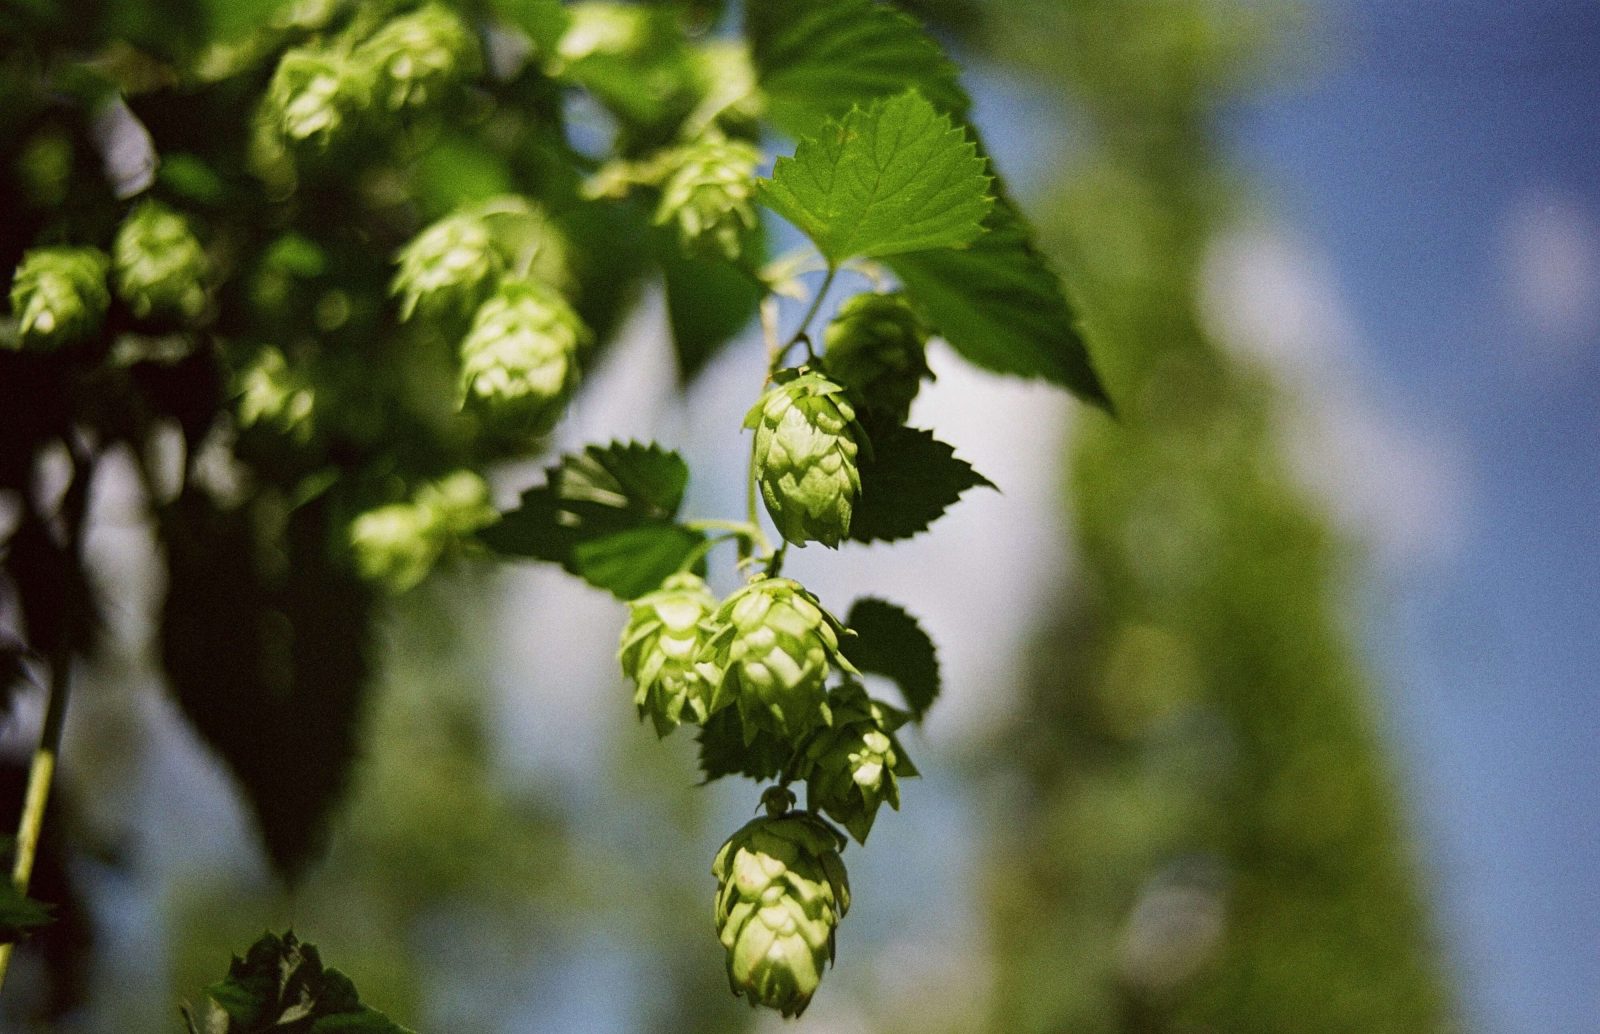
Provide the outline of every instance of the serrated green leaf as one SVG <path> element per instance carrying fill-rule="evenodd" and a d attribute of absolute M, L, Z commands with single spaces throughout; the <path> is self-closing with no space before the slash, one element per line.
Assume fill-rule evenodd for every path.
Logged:
<path fill-rule="evenodd" d="M 565 455 L 548 473 L 547 483 L 523 493 L 520 505 L 479 535 L 485 543 L 501 554 L 550 561 L 621 598 L 631 599 L 651 590 L 680 567 L 705 536 L 675 522 L 690 472 L 678 453 L 634 442 L 588 447 L 582 453 Z"/>
<path fill-rule="evenodd" d="M 894 681 L 899 688 L 914 719 L 920 722 L 939 694 L 941 686 L 936 647 L 915 618 L 897 605 L 875 598 L 862 598 L 853 605 L 845 624 L 857 634 L 842 641 L 842 648 L 847 658 L 864 672 L 882 675 Z"/>
<path fill-rule="evenodd" d="M 1109 409 L 1109 399 L 1094 368 L 1057 274 L 1033 244 L 1031 231 L 1013 204 L 1003 195 L 985 220 L 984 232 L 969 248 L 934 250 L 897 255 L 887 260 L 923 317 L 968 361 L 994 371 L 1044 379 L 1067 388 L 1082 399 Z"/>
<path fill-rule="evenodd" d="M 806 233 L 830 261 L 837 264 L 851 258 L 878 258 L 922 250 L 961 247 L 974 241 L 983 230 L 983 221 L 993 207 L 985 161 L 965 132 L 914 90 L 852 110 L 839 122 L 830 122 L 813 138 L 801 139 L 794 156 L 777 158 L 772 178 L 758 183 L 761 200 Z"/>
<path fill-rule="evenodd" d="M 362 1004 L 351 980 L 336 969 L 325 968 L 314 945 L 300 943 L 291 931 L 281 937 L 265 933 L 242 958 L 234 957 L 227 978 L 206 988 L 205 1034 L 413 1034 L 377 1011 Z M 191 1031 L 198 1031 L 192 1014 L 186 1008 L 183 1013 Z"/>
<path fill-rule="evenodd" d="M 47 925 L 52 921 L 48 906 L 24 895 L 9 881 L 0 881 L 0 944 L 16 943 L 36 930 Z"/>
<path fill-rule="evenodd" d="M 827 119 L 840 117 L 852 108 L 914 87 L 939 110 L 963 117 L 970 105 L 955 66 L 912 17 L 874 0 L 752 0 L 746 5 L 745 26 L 760 84 L 768 100 L 768 114 L 774 123 L 798 138 L 815 132 Z"/>
<path fill-rule="evenodd" d="M 699 765 L 707 783 L 728 776 L 738 775 L 761 781 L 775 777 L 790 759 L 794 749 L 782 739 L 767 730 L 758 730 L 750 743 L 745 742 L 743 725 L 736 707 L 727 707 L 712 715 L 696 734 L 699 747 Z"/>
<path fill-rule="evenodd" d="M 968 490 L 980 486 L 993 488 L 992 483 L 955 455 L 952 447 L 935 439 L 929 431 L 893 425 L 867 428 L 871 450 L 862 449 L 859 467 L 862 489 L 851 521 L 850 538 L 858 542 L 893 541 L 910 537 L 926 529 Z"/>

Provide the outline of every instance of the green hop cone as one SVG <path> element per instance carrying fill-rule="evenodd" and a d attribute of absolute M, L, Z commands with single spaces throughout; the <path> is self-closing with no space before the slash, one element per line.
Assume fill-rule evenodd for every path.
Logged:
<path fill-rule="evenodd" d="M 134 207 L 119 229 L 112 247 L 112 264 L 116 291 L 137 317 L 144 318 L 161 312 L 191 319 L 199 315 L 205 304 L 204 282 L 210 267 L 206 254 L 184 217 L 151 200 Z"/>
<path fill-rule="evenodd" d="M 372 75 L 366 65 L 345 54 L 306 47 L 297 47 L 286 51 L 280 59 L 268 88 L 266 99 L 269 118 L 282 138 L 292 144 L 304 144 L 326 149 L 371 101 Z"/>
<path fill-rule="evenodd" d="M 924 379 L 932 379 L 926 359 L 927 328 L 901 294 L 862 293 L 844 302 L 825 332 L 825 369 L 831 378 L 845 387 L 862 408 L 880 411 L 903 423 Z"/>
<path fill-rule="evenodd" d="M 715 711 L 730 703 L 738 705 L 747 743 L 763 728 L 794 740 L 830 718 L 824 685 L 832 665 L 855 672 L 838 647 L 843 628 L 806 589 L 792 579 L 764 578 L 751 583 L 729 596 L 710 619 L 711 634 L 699 659 L 720 674 L 709 709 Z"/>
<path fill-rule="evenodd" d="M 468 26 L 450 10 L 437 4 L 429 4 L 411 13 L 391 19 L 357 50 L 357 59 L 367 62 L 371 69 L 377 101 L 391 110 L 420 107 L 437 98 L 449 84 L 475 72 L 479 64 L 480 50 L 478 41 Z"/>
<path fill-rule="evenodd" d="M 239 374 L 236 383 L 238 425 L 243 428 L 258 426 L 273 428 L 303 444 L 309 441 L 315 428 L 316 393 L 308 378 L 302 373 L 291 368 L 284 354 L 277 348 L 268 347 L 262 350 L 252 363 Z"/>
<path fill-rule="evenodd" d="M 881 803 L 899 809 L 898 779 L 917 776 L 917 771 L 893 733 L 909 719 L 905 713 L 868 697 L 861 685 L 852 682 L 842 685 L 830 695 L 831 726 L 819 728 L 804 747 L 801 776 L 807 780 L 807 806 L 825 813 L 843 825 L 860 843 L 865 843 Z"/>
<path fill-rule="evenodd" d="M 848 535 L 852 514 L 862 486 L 857 466 L 858 443 L 853 428 L 855 411 L 840 385 L 819 373 L 788 370 L 775 375 L 775 384 L 749 412 L 744 426 L 754 429 L 754 464 L 763 502 L 785 540 L 798 545 L 815 540 L 833 549 Z"/>
<path fill-rule="evenodd" d="M 692 573 L 678 573 L 667 578 L 658 590 L 630 602 L 630 619 L 622 634 L 619 658 L 624 674 L 637 685 L 635 700 L 641 719 L 649 715 L 659 736 L 664 737 L 685 720 L 685 711 L 694 723 L 707 719 L 711 680 L 696 662 L 707 636 L 701 624 L 716 608 L 718 603 L 703 581 Z"/>
<path fill-rule="evenodd" d="M 460 382 L 462 405 L 476 407 L 534 434 L 546 432 L 555 423 L 578 379 L 578 353 L 588 343 L 589 331 L 557 291 L 536 281 L 508 281 L 479 308 L 461 348 L 462 368 Z"/>
<path fill-rule="evenodd" d="M 481 301 L 491 281 L 503 272 L 505 263 L 490 230 L 475 212 L 463 212 L 448 216 L 428 226 L 400 251 L 397 257 L 398 269 L 390 290 L 401 298 L 400 317 L 406 321 L 419 311 L 428 316 L 460 316 L 471 312 Z"/>
<path fill-rule="evenodd" d="M 732 993 L 791 1017 L 802 1014 L 820 984 L 824 970 L 834 959 L 836 926 L 851 904 L 847 875 L 839 853 L 845 842 L 843 836 L 821 819 L 802 811 L 754 819 L 731 837 L 720 850 L 711 869 L 718 882 L 715 911 L 717 934 L 727 953 L 727 969 Z"/>
<path fill-rule="evenodd" d="M 381 506 L 359 515 L 351 524 L 350 539 L 358 568 L 366 578 L 387 583 L 393 591 L 404 592 L 422 581 L 447 551 L 464 543 L 468 536 L 496 520 L 499 515 L 490 504 L 488 487 L 479 476 L 469 471 L 458 471 L 440 480 L 421 485 L 409 500 Z"/>
<path fill-rule="evenodd" d="M 24 254 L 15 272 L 10 293 L 11 307 L 19 322 L 19 340 L 22 345 L 39 350 L 48 350 L 88 338 L 100 328 L 110 301 L 106 280 L 109 261 L 104 253 L 95 248 L 51 247 L 30 250 Z"/>
<path fill-rule="evenodd" d="M 710 133 L 700 139 L 670 152 L 663 158 L 668 169 L 655 219 L 657 226 L 675 222 L 685 252 L 722 256 L 731 262 L 740 259 L 746 236 L 758 226 L 753 200 L 760 152 L 750 144 L 725 138 L 719 133 Z"/>

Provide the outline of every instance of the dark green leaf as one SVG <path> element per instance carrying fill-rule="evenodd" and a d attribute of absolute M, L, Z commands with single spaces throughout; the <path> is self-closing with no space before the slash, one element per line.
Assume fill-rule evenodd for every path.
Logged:
<path fill-rule="evenodd" d="M 726 707 L 711 716 L 698 733 L 700 767 L 707 783 L 733 774 L 761 781 L 775 777 L 790 760 L 793 750 L 782 738 L 764 730 L 758 731 L 750 743 L 745 743 L 743 726 L 736 707 Z"/>
<path fill-rule="evenodd" d="M 874 0 L 749 0 L 744 17 L 760 84 L 768 99 L 768 117 L 796 138 L 815 132 L 826 119 L 841 117 L 853 107 L 915 87 L 939 110 L 961 118 L 971 104 L 959 81 L 957 69 L 913 18 Z"/>
<path fill-rule="evenodd" d="M 685 255 L 674 234 L 658 231 L 653 236 L 663 275 L 668 313 L 678 365 L 680 384 L 688 384 L 732 337 L 748 326 L 755 316 L 764 291 L 753 277 L 727 263 Z"/>
<path fill-rule="evenodd" d="M 771 179 L 759 182 L 761 200 L 808 235 L 828 259 L 836 264 L 854 257 L 871 258 L 968 245 L 980 235 L 984 219 L 994 206 L 986 162 L 965 132 L 914 90 L 849 111 L 840 122 L 830 122 L 814 137 L 802 138 L 793 157 L 779 157 Z"/>
<path fill-rule="evenodd" d="M 965 250 L 942 249 L 895 256 L 887 260 L 917 308 L 948 342 L 970 362 L 998 372 L 1041 378 L 1066 387 L 1084 400 L 1109 408 L 1109 401 L 1076 326 L 1076 320 L 1057 275 L 1033 244 L 1032 234 L 1013 204 L 1003 196 L 985 221 L 985 233 Z"/>
<path fill-rule="evenodd" d="M 934 643 L 914 618 L 897 605 L 875 598 L 863 598 L 853 605 L 845 625 L 857 634 L 842 641 L 845 656 L 862 671 L 885 676 L 897 684 L 914 719 L 920 722 L 940 692 L 940 672 Z"/>
<path fill-rule="evenodd" d="M 501 554 L 559 562 L 566 570 L 627 600 L 652 590 L 677 569 L 705 537 L 675 522 L 690 472 L 681 457 L 654 444 L 614 443 L 608 446 L 589 446 L 583 453 L 566 455 L 548 471 L 547 484 L 525 491 L 518 508 L 505 514 L 500 522 L 481 533 L 482 540 Z"/>
<path fill-rule="evenodd" d="M 205 1027 L 198 1027 L 187 1008 L 184 1012 L 191 1031 L 212 1034 L 412 1034 L 382 1014 L 361 1004 L 353 983 L 336 969 L 325 968 L 314 946 L 300 943 L 291 931 L 280 938 L 268 932 L 251 947 L 244 958 L 235 957 L 226 978 L 206 989 Z"/>
<path fill-rule="evenodd" d="M 851 521 L 850 538 L 858 542 L 891 541 L 908 538 L 924 530 L 969 488 L 994 486 L 967 463 L 955 457 L 953 447 L 935 439 L 929 431 L 891 425 L 867 429 L 872 449 L 862 449 L 859 471 L 863 488 Z"/>
<path fill-rule="evenodd" d="M 32 932 L 51 922 L 48 906 L 25 896 L 8 880 L 0 880 L 0 944 L 14 943 L 26 937 Z"/>

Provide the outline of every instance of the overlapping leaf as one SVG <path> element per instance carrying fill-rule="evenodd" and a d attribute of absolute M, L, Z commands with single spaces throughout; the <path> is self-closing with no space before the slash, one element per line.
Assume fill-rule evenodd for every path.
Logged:
<path fill-rule="evenodd" d="M 993 484 L 954 454 L 954 449 L 924 430 L 891 425 L 868 428 L 872 450 L 863 450 L 859 468 L 863 488 L 851 521 L 850 538 L 859 542 L 892 541 L 910 537 L 924 530 L 967 490 L 981 486 L 994 488 Z"/>
<path fill-rule="evenodd" d="M 848 659 L 861 671 L 886 676 L 898 686 L 914 719 L 920 721 L 939 694 L 941 686 L 939 665 L 934 643 L 913 616 L 895 604 L 877 598 L 862 598 L 853 605 L 845 624 L 857 634 L 842 641 L 842 647 Z"/>

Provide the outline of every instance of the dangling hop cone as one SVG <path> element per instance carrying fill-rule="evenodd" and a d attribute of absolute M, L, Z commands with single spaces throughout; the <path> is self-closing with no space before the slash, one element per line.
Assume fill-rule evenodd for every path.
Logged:
<path fill-rule="evenodd" d="M 852 399 L 863 409 L 879 411 L 903 423 L 924 379 L 932 377 L 926 362 L 927 329 L 902 295 L 866 293 L 848 299 L 824 332 L 826 373 L 848 390 Z"/>
<path fill-rule="evenodd" d="M 790 1016 L 799 1016 L 809 1003 L 835 953 L 835 929 L 851 903 L 847 876 L 839 854 L 845 838 L 821 819 L 803 812 L 757 818 L 734 834 L 718 852 L 712 871 L 718 882 L 715 919 L 719 938 L 727 952 L 727 969 L 732 993 Z"/>
<path fill-rule="evenodd" d="M 205 303 L 204 280 L 209 271 L 209 261 L 185 218 L 156 202 L 146 201 L 135 208 L 121 224 L 112 248 L 113 269 L 117 293 L 140 319 L 156 313 L 172 314 L 192 319 L 200 313 Z"/>
<path fill-rule="evenodd" d="M 831 726 L 818 728 L 804 748 L 800 775 L 807 780 L 807 806 L 825 813 L 843 825 L 858 842 L 865 843 L 881 803 L 899 809 L 898 780 L 919 774 L 893 733 L 909 719 L 905 713 L 868 697 L 861 685 L 849 681 L 830 694 Z"/>
<path fill-rule="evenodd" d="M 496 293 L 478 309 L 471 328 L 461 346 L 461 404 L 478 408 L 521 430 L 536 434 L 546 432 L 557 420 L 578 380 L 578 352 L 587 343 L 589 331 L 557 291 L 535 280 L 505 281 Z"/>
<path fill-rule="evenodd" d="M 27 251 L 15 271 L 10 296 L 12 311 L 19 321 L 20 340 L 23 345 L 40 350 L 47 350 L 82 340 L 94 334 L 100 327 L 109 304 L 110 296 L 105 282 L 109 262 L 104 253 L 95 248 L 51 247 Z"/>
<path fill-rule="evenodd" d="M 657 226 L 676 221 L 682 247 L 688 252 L 721 256 L 730 262 L 739 259 L 747 235 L 756 228 L 758 221 L 754 204 L 756 168 L 760 161 L 760 152 L 750 144 L 727 139 L 715 131 L 667 154 L 669 169 L 655 219 Z"/>
<path fill-rule="evenodd" d="M 848 535 L 852 515 L 861 487 L 857 464 L 858 444 L 853 427 L 855 412 L 840 385 L 816 372 L 782 371 L 774 377 L 775 384 L 746 416 L 745 427 L 755 429 L 754 456 L 757 477 L 763 502 L 784 539 L 799 546 L 812 540 L 834 548 Z"/>
<path fill-rule="evenodd" d="M 712 681 L 695 662 L 708 637 L 701 624 L 718 603 L 703 581 L 692 573 L 678 573 L 667 578 L 658 590 L 630 602 L 630 619 L 623 632 L 619 657 L 624 674 L 637 684 L 635 700 L 641 719 L 649 715 L 659 736 L 664 737 L 686 719 L 698 723 L 706 720 Z"/>

